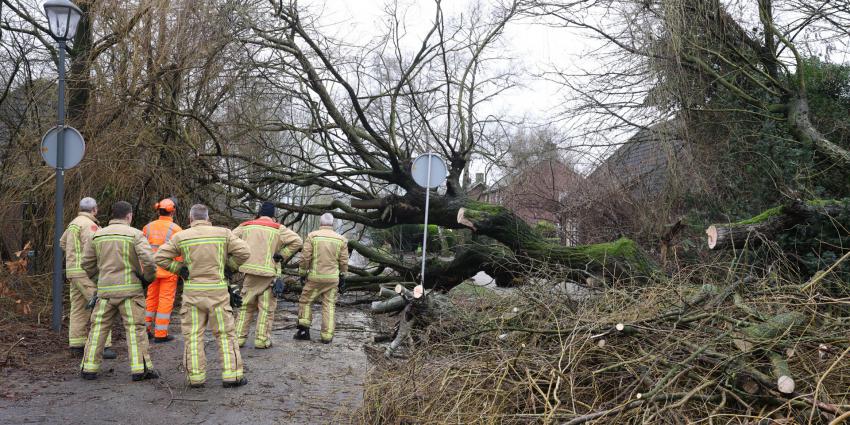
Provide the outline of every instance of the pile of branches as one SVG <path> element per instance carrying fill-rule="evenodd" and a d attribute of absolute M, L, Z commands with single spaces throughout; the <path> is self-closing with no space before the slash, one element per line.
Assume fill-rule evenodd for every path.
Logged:
<path fill-rule="evenodd" d="M 472 297 L 467 294 L 432 295 L 441 301 L 431 306 L 451 312 L 413 321 L 408 348 L 391 356 L 371 356 L 376 365 L 370 374 L 360 420 L 369 423 L 596 423 L 641 424 L 730 423 L 750 424 L 789 423 L 838 424 L 850 418 L 850 343 L 847 332 L 850 321 L 850 297 L 846 285 L 827 273 L 808 281 L 792 278 L 779 263 L 760 269 L 737 261 L 735 267 L 724 264 L 694 266 L 669 277 L 635 287 L 597 281 L 595 294 L 577 301 L 577 287 L 552 288 L 552 276 L 511 292 Z M 845 288 L 838 292 L 826 288 Z"/>

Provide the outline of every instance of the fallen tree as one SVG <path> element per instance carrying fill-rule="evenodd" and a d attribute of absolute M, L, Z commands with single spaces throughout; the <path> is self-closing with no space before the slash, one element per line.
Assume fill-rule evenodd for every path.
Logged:
<path fill-rule="evenodd" d="M 502 234 L 499 241 L 486 238 L 466 244 L 455 249 L 452 259 L 447 261 L 434 256 L 426 263 L 426 278 L 424 284 L 426 288 L 449 289 L 483 271 L 493 278 L 498 286 L 506 287 L 522 281 L 538 264 L 559 265 L 574 270 L 574 278 L 584 278 L 590 275 L 599 275 L 645 279 L 657 272 L 656 266 L 633 241 L 625 238 L 609 243 L 573 246 L 565 246 L 546 241 L 542 236 L 535 234 L 532 228 L 504 208 L 487 205 L 491 209 L 500 211 L 495 217 L 509 217 L 514 222 L 512 234 Z M 400 281 L 421 281 L 419 274 L 422 262 L 406 263 L 394 256 L 357 241 L 349 241 L 349 247 L 381 267 L 381 273 L 390 268 Z M 507 240 L 514 246 L 506 245 Z M 459 214 L 469 213 L 465 210 Z"/>
<path fill-rule="evenodd" d="M 495 277 L 498 286 L 512 285 L 525 269 L 539 262 L 559 264 L 582 274 L 644 278 L 654 273 L 655 267 L 632 240 L 624 239 L 597 245 L 567 247 L 552 243 L 507 208 L 475 200 L 469 193 L 469 165 L 498 119 L 478 111 L 510 84 L 510 76 L 487 71 L 500 54 L 496 46 L 507 24 L 516 17 L 522 2 L 513 1 L 494 6 L 476 20 L 460 20 L 458 29 L 446 21 L 438 1 L 430 30 L 424 35 L 420 48 L 409 57 L 400 56 L 391 61 L 363 59 L 379 51 L 408 51 L 398 46 L 365 47 L 352 53 L 356 59 L 340 56 L 352 50 L 327 36 L 297 4 L 259 4 L 238 21 L 245 33 L 240 42 L 269 52 L 258 56 L 246 51 L 260 75 L 256 83 L 290 103 L 283 106 L 305 113 L 281 117 L 279 103 L 256 106 L 266 113 L 256 117 L 246 110 L 244 127 L 228 129 L 236 138 L 217 126 L 205 126 L 214 142 L 199 147 L 198 159 L 208 185 L 223 189 L 224 202 L 211 203 L 238 210 L 246 200 L 289 199 L 297 202 L 277 202 L 287 224 L 297 224 L 305 217 L 330 211 L 342 221 L 379 229 L 424 222 L 425 191 L 414 182 L 410 169 L 412 161 L 425 150 L 440 152 L 447 164 L 448 176 L 444 189 L 430 193 L 429 223 L 448 229 L 468 229 L 474 240 L 454 250 L 451 262 L 433 258 L 426 273 L 425 287 L 449 289 L 482 270 Z M 391 257 L 365 244 L 349 245 L 377 266 L 372 270 L 360 272 L 352 282 L 367 287 L 386 282 L 388 276 L 403 281 L 420 281 L 417 264 Z M 398 42 L 393 36 L 381 42 Z"/>
<path fill-rule="evenodd" d="M 816 220 L 830 220 L 850 212 L 850 205 L 847 200 L 815 200 L 807 201 L 795 200 L 789 204 L 769 209 L 751 218 L 734 223 L 712 224 L 706 229 L 708 248 L 713 250 L 722 249 L 738 249 L 748 246 L 756 246 L 762 243 L 764 239 L 773 239 L 779 234 L 790 230 L 796 226 Z"/>

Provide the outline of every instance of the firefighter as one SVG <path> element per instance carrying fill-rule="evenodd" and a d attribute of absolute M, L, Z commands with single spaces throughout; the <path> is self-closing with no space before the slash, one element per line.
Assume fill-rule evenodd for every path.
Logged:
<path fill-rule="evenodd" d="M 137 381 L 158 377 L 149 356 L 144 321 L 144 286 L 155 278 L 156 267 L 150 245 L 142 232 L 130 226 L 133 214 L 131 205 L 123 200 L 112 205 L 111 218 L 108 226 L 95 232 L 91 242 L 86 246 L 81 266 L 90 278 L 97 277 L 97 300 L 92 311 L 92 323 L 86 344 L 84 357 L 81 366 L 81 376 L 87 380 L 96 379 L 102 361 L 102 348 L 106 339 L 106 331 L 110 328 L 116 315 L 120 315 L 125 329 L 132 380 Z"/>
<path fill-rule="evenodd" d="M 310 340 L 309 330 L 312 320 L 311 305 L 320 295 L 322 299 L 322 321 L 320 338 L 323 343 L 330 343 L 333 339 L 335 319 L 334 315 L 337 292 L 345 289 L 345 274 L 348 268 L 348 250 L 346 238 L 333 230 L 334 218 L 332 214 L 326 213 L 320 217 L 320 229 L 309 234 L 304 242 L 303 249 L 301 255 L 300 270 L 302 282 L 306 281 L 299 300 L 299 309 L 297 329 L 294 339 L 299 340 Z"/>
<path fill-rule="evenodd" d="M 272 344 L 270 337 L 277 302 L 277 298 L 272 295 L 272 286 L 274 278 L 278 274 L 276 264 L 280 260 L 287 258 L 301 248 L 303 241 L 295 232 L 276 222 L 274 204 L 265 201 L 260 208 L 256 219 L 242 223 L 233 231 L 235 235 L 243 240 L 250 246 L 251 254 L 249 260 L 240 266 L 239 271 L 245 274 L 242 292 L 243 303 L 240 309 L 236 328 L 239 346 L 244 346 L 249 332 L 249 328 L 255 314 L 257 314 L 257 323 L 254 342 L 254 347 L 258 349 L 270 348 Z"/>
<path fill-rule="evenodd" d="M 155 280 L 149 286 L 147 291 L 146 310 L 145 319 L 149 337 L 152 334 L 154 343 L 161 343 L 170 341 L 175 338 L 167 332 L 175 298 L 178 280 L 178 275 L 158 267 Z M 158 212 L 159 218 L 143 227 L 143 232 L 155 253 L 167 242 L 178 232 L 182 230 L 180 226 L 175 223 L 173 219 L 176 209 L 176 199 L 168 198 L 160 201 L 154 207 Z M 183 261 L 178 256 L 177 261 Z"/>
<path fill-rule="evenodd" d="M 246 385 L 248 380 L 243 376 L 243 367 L 239 348 L 237 343 L 232 308 L 230 301 L 232 295 L 225 277 L 226 266 L 230 261 L 238 267 L 250 258 L 250 249 L 244 241 L 235 236 L 230 229 L 212 226 L 207 207 L 198 203 L 190 208 L 190 228 L 175 235 L 159 249 L 154 258 L 158 265 L 176 274 L 184 264 L 188 269 L 188 278 L 184 283 L 180 314 L 184 345 L 183 359 L 190 387 L 202 387 L 206 381 L 204 345 L 204 331 L 209 323 L 212 329 L 214 337 L 218 339 L 222 364 L 222 381 L 225 388 Z M 183 261 L 176 261 L 182 253 Z"/>
<path fill-rule="evenodd" d="M 91 240 L 94 233 L 100 229 L 96 215 L 98 211 L 96 200 L 90 197 L 84 197 L 79 204 L 79 214 L 69 225 L 60 239 L 60 246 L 65 251 L 66 267 L 66 276 L 70 283 L 69 293 L 70 297 L 69 328 L 69 348 L 80 356 L 83 355 L 89 327 L 91 314 L 86 308 L 96 291 L 96 284 L 88 277 L 81 264 L 85 247 Z M 115 359 L 118 354 L 111 349 L 111 329 L 108 334 L 103 355 L 104 359 Z"/>

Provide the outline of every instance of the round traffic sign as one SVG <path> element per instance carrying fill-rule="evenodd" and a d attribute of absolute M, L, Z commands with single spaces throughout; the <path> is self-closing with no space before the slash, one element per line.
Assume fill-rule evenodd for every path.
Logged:
<path fill-rule="evenodd" d="M 448 174 L 447 166 L 444 160 L 435 153 L 425 153 L 416 158 L 413 162 L 411 170 L 412 177 L 417 184 L 424 188 L 434 188 L 438 187 L 444 183 Z"/>
<path fill-rule="evenodd" d="M 43 137 L 40 148 L 41 155 L 47 164 L 53 168 L 57 168 L 57 139 L 60 129 L 64 128 L 64 154 L 63 169 L 69 169 L 74 167 L 79 164 L 83 157 L 85 152 L 85 143 L 83 138 L 79 131 L 72 127 L 66 126 L 57 126 L 48 131 Z"/>

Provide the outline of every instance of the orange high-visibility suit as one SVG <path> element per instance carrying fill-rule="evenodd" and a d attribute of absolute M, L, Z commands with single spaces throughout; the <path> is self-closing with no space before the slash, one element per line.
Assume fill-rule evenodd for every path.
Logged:
<path fill-rule="evenodd" d="M 145 319 L 148 330 L 157 339 L 167 338 L 168 334 L 168 328 L 175 298 L 178 276 L 158 266 L 155 279 L 147 288 L 146 311 Z M 173 222 L 173 218 L 169 216 L 160 216 L 159 219 L 147 224 L 143 229 L 143 233 L 147 238 L 154 252 L 167 242 L 178 232 L 183 229 Z"/>

